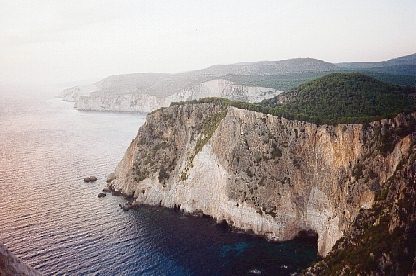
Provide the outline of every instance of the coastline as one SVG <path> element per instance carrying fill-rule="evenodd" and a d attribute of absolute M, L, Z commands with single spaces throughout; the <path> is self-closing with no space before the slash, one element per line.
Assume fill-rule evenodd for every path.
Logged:
<path fill-rule="evenodd" d="M 9 251 L 5 245 L 1 244 L 0 245 L 0 275 L 6 275 L 4 276 L 13 275 L 19 275 L 36 276 L 40 276 L 41 274 L 31 267 L 22 261 Z"/>

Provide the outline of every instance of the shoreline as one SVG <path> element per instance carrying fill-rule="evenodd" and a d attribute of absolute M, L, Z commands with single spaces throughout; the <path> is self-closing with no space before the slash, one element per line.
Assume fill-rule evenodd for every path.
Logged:
<path fill-rule="evenodd" d="M 108 185 L 104 188 L 108 188 L 111 192 L 107 192 L 113 196 L 122 197 L 125 201 L 125 205 L 119 204 L 119 206 L 123 211 L 127 211 L 140 209 L 141 206 L 156 208 L 158 207 L 170 210 L 188 217 L 209 219 L 212 223 L 222 228 L 227 231 L 239 234 L 247 235 L 262 239 L 268 242 L 273 243 L 282 243 L 292 241 L 300 241 L 308 243 L 313 245 L 316 250 L 317 256 L 317 260 L 321 257 L 318 252 L 318 234 L 311 230 L 300 231 L 298 234 L 291 239 L 286 240 L 282 240 L 274 239 L 264 234 L 256 234 L 253 230 L 248 228 L 244 229 L 230 224 L 227 220 L 223 219 L 219 220 L 214 217 L 210 215 L 205 213 L 201 210 L 188 211 L 180 208 L 180 205 L 176 205 L 172 207 L 165 206 L 161 204 L 155 205 L 154 204 L 140 203 L 136 202 L 137 197 L 123 193 L 124 192 L 116 190 L 110 185 Z"/>

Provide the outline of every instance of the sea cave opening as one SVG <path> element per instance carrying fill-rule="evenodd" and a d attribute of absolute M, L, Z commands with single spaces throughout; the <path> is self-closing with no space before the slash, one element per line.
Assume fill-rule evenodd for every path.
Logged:
<path fill-rule="evenodd" d="M 312 245 L 318 249 L 318 233 L 315 231 L 311 229 L 303 229 L 305 230 L 300 230 L 296 236 L 295 236 L 294 240 L 300 241 L 307 244 Z"/>

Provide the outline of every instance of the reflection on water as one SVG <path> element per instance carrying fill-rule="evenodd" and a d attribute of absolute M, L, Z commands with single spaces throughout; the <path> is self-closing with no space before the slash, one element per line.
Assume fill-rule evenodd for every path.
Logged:
<path fill-rule="evenodd" d="M 114 169 L 145 117 L 141 115 L 79 112 L 71 108 L 72 104 L 63 102 L 58 99 L 41 99 L 5 97 L 0 96 L 0 242 L 5 243 L 11 251 L 45 274 L 85 274 L 98 273 L 102 275 L 188 275 L 243 274 L 260 271 L 287 274 L 307 265 L 316 257 L 316 248 L 310 244 L 297 241 L 281 243 L 269 243 L 260 238 L 230 232 L 206 218 L 193 218 L 161 207 L 144 207 L 126 212 L 117 207 L 123 198 L 109 196 L 100 199 L 96 197 L 105 184 L 105 176 Z M 99 180 L 93 184 L 83 183 L 82 178 L 88 175 L 96 175 Z"/>

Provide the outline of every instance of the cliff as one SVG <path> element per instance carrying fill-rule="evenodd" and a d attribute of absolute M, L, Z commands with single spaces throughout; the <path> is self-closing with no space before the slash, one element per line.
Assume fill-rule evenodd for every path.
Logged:
<path fill-rule="evenodd" d="M 404 140 L 408 147 L 407 153 L 396 168 L 395 172 L 375 195 L 375 202 L 371 209 L 361 210 L 351 226 L 337 243 L 327 257 L 307 269 L 304 274 L 311 275 L 415 275 L 416 271 L 416 154 L 415 140 L 416 133 L 413 127 L 413 133 Z"/>
<path fill-rule="evenodd" d="M 219 79 L 215 79 L 190 86 L 171 94 L 171 88 L 173 92 L 175 89 L 170 86 L 166 87 L 158 86 L 161 90 L 157 93 L 154 91 L 150 92 L 145 89 L 134 89 L 134 84 L 127 84 L 116 87 L 118 82 L 110 84 L 110 80 L 105 81 L 106 85 L 100 84 L 98 85 L 102 90 L 94 92 L 89 95 L 79 96 L 75 98 L 75 108 L 79 110 L 104 111 L 131 112 L 150 112 L 159 108 L 168 106 L 173 102 L 196 100 L 201 98 L 210 97 L 219 97 L 250 102 L 256 102 L 276 96 L 281 92 L 271 88 L 255 87 L 243 85 L 237 85 L 230 81 Z M 87 89 L 80 89 L 84 91 Z M 165 94 L 165 96 L 160 95 Z"/>
<path fill-rule="evenodd" d="M 36 271 L 27 265 L 22 262 L 16 257 L 11 253 L 9 252 L 5 246 L 0 244 L 0 275 L 4 276 L 31 275 L 35 276 L 41 274 Z"/>
<path fill-rule="evenodd" d="M 380 80 L 401 85 L 415 86 L 415 54 L 383 62 L 373 63 L 340 63 L 336 65 L 328 62 L 311 58 L 298 58 L 275 61 L 243 62 L 232 64 L 210 66 L 204 69 L 174 74 L 160 73 L 139 73 L 116 75 L 109 76 L 98 82 L 90 85 L 72 87 L 64 90 L 60 95 L 64 100 L 75 102 L 75 108 L 82 110 L 105 111 L 138 112 L 145 112 L 169 105 L 172 102 L 191 100 L 195 100 L 206 97 L 221 97 L 249 102 L 257 102 L 276 96 L 282 91 L 287 91 L 299 85 L 333 72 L 348 72 L 355 71 L 364 72 Z"/>
<path fill-rule="evenodd" d="M 64 100 L 75 102 L 75 108 L 79 110 L 128 112 L 147 112 L 162 107 L 169 106 L 171 102 L 195 100 L 206 97 L 219 97 L 250 102 L 255 102 L 274 97 L 280 93 L 283 87 L 287 87 L 287 74 L 322 73 L 337 69 L 334 64 L 310 58 L 296 58 L 287 60 L 275 61 L 249 62 L 212 66 L 204 69 L 174 74 L 150 73 L 136 73 L 110 76 L 94 84 L 83 86 L 78 86 L 66 89 L 60 94 Z M 280 74 L 283 80 L 278 82 L 269 82 L 270 76 Z M 311 77 L 307 76 L 300 76 L 303 80 Z M 247 84 L 247 77 L 249 77 L 251 84 Z"/>
<path fill-rule="evenodd" d="M 87 96 L 91 94 L 93 92 L 98 90 L 99 88 L 94 84 L 90 84 L 92 85 L 77 86 L 69 88 L 63 90 L 60 96 L 64 101 L 72 102 L 76 102 L 82 96 Z"/>
<path fill-rule="evenodd" d="M 165 100 L 152 96 L 145 94 L 125 94 L 119 95 L 103 94 L 93 93 L 88 96 L 81 96 L 75 101 L 74 108 L 78 110 L 91 111 L 100 111 L 123 112 L 130 112 L 147 113 L 157 109 L 165 105 Z"/>
<path fill-rule="evenodd" d="M 201 212 L 235 227 L 251 231 L 275 240 L 290 240 L 303 230 L 311 230 L 318 234 L 318 252 L 325 257 L 338 240 L 351 230 L 355 219 L 365 210 L 370 210 L 375 204 L 376 195 L 387 188 L 403 163 L 408 160 L 413 151 L 416 114 L 398 115 L 392 119 L 386 119 L 363 124 L 318 125 L 241 109 L 217 103 L 189 103 L 170 106 L 150 113 L 116 169 L 116 179 L 109 183 L 111 187 L 135 198 L 135 204 L 148 204 L 179 208 L 187 212 Z"/>

